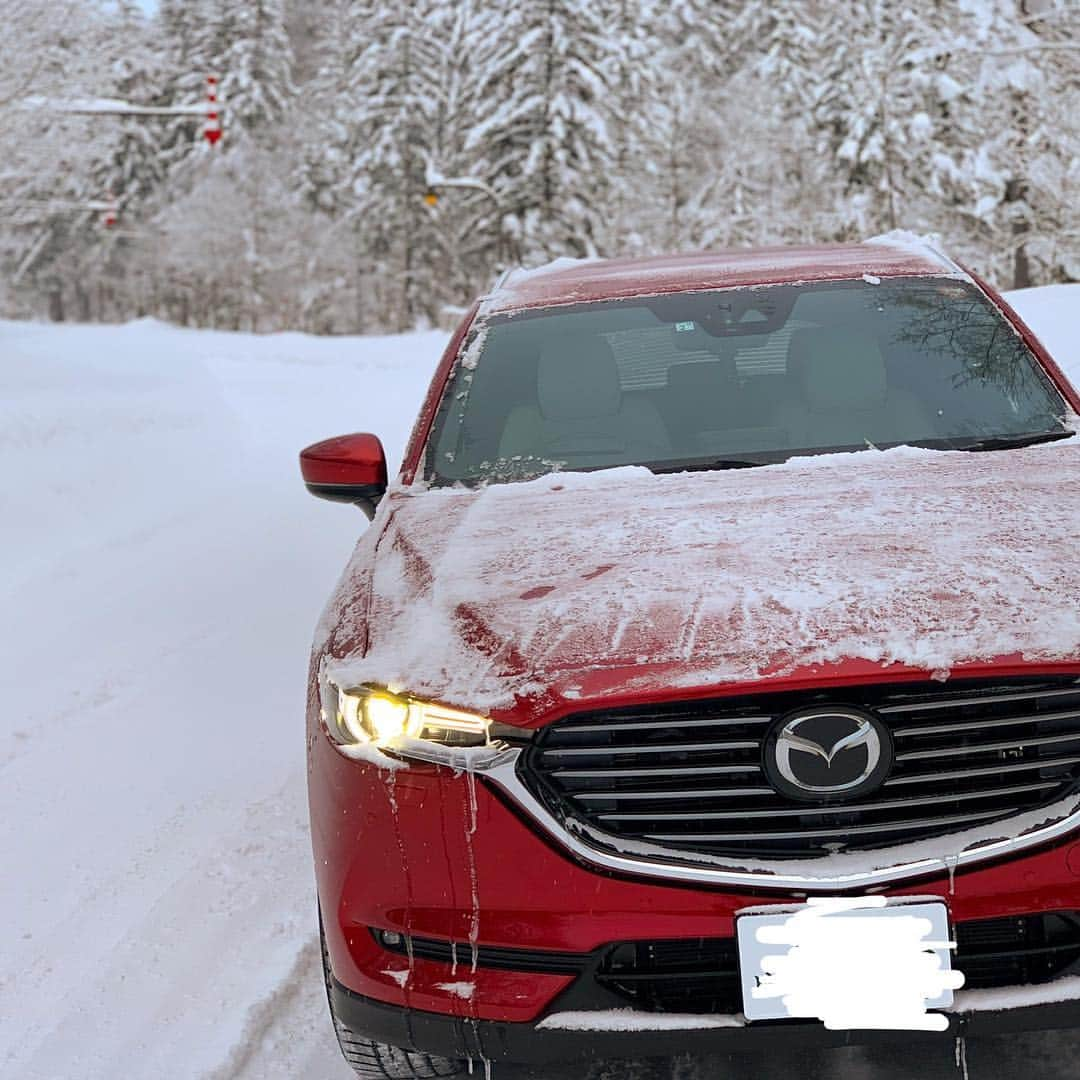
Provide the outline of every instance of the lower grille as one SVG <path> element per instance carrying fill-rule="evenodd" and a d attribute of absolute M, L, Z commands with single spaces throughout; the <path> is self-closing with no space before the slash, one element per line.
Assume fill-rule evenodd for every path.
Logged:
<path fill-rule="evenodd" d="M 574 953 L 480 945 L 474 947 L 470 943 L 419 937 L 407 937 L 399 933 L 372 929 L 372 935 L 381 947 L 400 955 L 435 961 L 466 969 L 472 968 L 474 957 L 477 968 L 564 974 L 577 974 L 583 970 L 589 959 L 589 954 Z"/>
<path fill-rule="evenodd" d="M 956 832 L 1044 807 L 1080 789 L 1080 677 L 1064 677 L 934 682 L 757 695 L 577 714 L 547 726 L 520 760 L 520 777 L 554 814 L 571 826 L 575 820 L 589 826 L 594 839 L 645 841 L 666 848 L 740 857 L 784 858 L 881 847 Z M 847 705 L 874 714 L 890 732 L 894 749 L 891 768 L 881 789 L 853 802 L 823 796 L 816 802 L 796 801 L 773 789 L 762 766 L 765 736 L 779 719 L 797 709 Z"/>
<path fill-rule="evenodd" d="M 622 943 L 610 948 L 596 972 L 597 982 L 646 1012 L 737 1013 L 743 1011 L 735 939 L 720 938 Z M 957 923 L 953 928 L 957 947 L 952 964 L 966 975 L 965 990 L 1037 984 L 1059 976 L 1080 960 L 1080 913 L 1068 912 Z"/>
<path fill-rule="evenodd" d="M 678 1012 L 731 1014 L 742 1012 L 741 985 L 735 939 L 690 939 L 690 940 L 623 943 L 613 947 L 597 971 L 596 979 L 605 988 L 622 996 L 642 1010 L 653 1012 Z"/>

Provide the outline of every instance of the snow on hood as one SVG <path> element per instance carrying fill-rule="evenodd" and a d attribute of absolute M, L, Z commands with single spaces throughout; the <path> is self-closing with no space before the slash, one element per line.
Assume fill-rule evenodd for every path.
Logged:
<path fill-rule="evenodd" d="M 735 471 L 656 475 L 643 468 L 552 474 L 533 481 L 470 489 L 399 489 L 387 498 L 372 583 L 366 656 L 333 656 L 334 677 L 355 682 L 377 682 L 475 709 L 500 709 L 555 686 L 573 697 L 575 679 L 599 668 L 625 668 L 625 690 L 719 685 L 760 679 L 846 659 L 905 665 L 945 676 L 955 665 L 1017 654 L 1029 660 L 1080 660 L 1080 438 L 1023 449 L 985 453 L 943 452 L 906 448 L 794 459 L 781 465 Z"/>

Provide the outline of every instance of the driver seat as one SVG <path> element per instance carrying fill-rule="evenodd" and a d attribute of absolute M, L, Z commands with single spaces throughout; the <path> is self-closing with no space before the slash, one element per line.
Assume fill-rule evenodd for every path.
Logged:
<path fill-rule="evenodd" d="M 866 332 L 846 327 L 816 327 L 796 330 L 791 337 L 788 354 L 788 370 L 802 398 L 788 401 L 778 409 L 777 426 L 787 429 L 791 448 L 876 445 L 935 438 L 934 426 L 926 411 L 912 393 L 888 386 L 886 365 L 876 339 Z"/>

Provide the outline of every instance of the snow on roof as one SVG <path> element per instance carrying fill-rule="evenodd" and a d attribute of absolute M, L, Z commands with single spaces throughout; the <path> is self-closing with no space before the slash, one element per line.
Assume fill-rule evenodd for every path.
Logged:
<path fill-rule="evenodd" d="M 935 276 L 966 277 L 962 269 L 940 251 L 934 238 L 899 230 L 856 244 L 839 245 L 762 247 L 637 258 L 595 259 L 559 259 L 536 269 L 510 271 L 484 300 L 482 311 L 487 315 L 525 308 L 682 291 L 789 282 L 899 276 Z"/>
<path fill-rule="evenodd" d="M 633 467 L 588 473 L 564 473 L 478 489 L 398 489 L 385 500 L 369 610 L 329 609 L 324 626 L 340 628 L 330 647 L 337 679 L 388 685 L 469 709 L 513 710 L 516 699 L 555 694 L 573 700 L 613 692 L 643 694 L 747 684 L 844 661 L 904 666 L 946 677 L 956 666 L 1007 657 L 1080 663 L 1080 564 L 1075 557 L 1080 521 L 1080 438 L 1041 446 L 986 454 L 908 449 L 817 456 L 750 470 L 664 475 Z M 367 655 L 350 654 L 357 625 L 367 626 Z M 353 570 L 360 574 L 371 550 L 362 543 Z"/>

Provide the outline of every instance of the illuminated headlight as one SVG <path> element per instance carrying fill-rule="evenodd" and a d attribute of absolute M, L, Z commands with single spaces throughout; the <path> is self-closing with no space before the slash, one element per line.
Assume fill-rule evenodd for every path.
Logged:
<path fill-rule="evenodd" d="M 443 746 L 462 747 L 485 746 L 489 741 L 489 722 L 487 718 L 374 687 L 364 686 L 342 689 L 324 677 L 321 681 L 322 713 L 325 724 L 332 737 L 341 744 L 373 743 L 380 746 L 405 737 L 423 740 Z"/>

